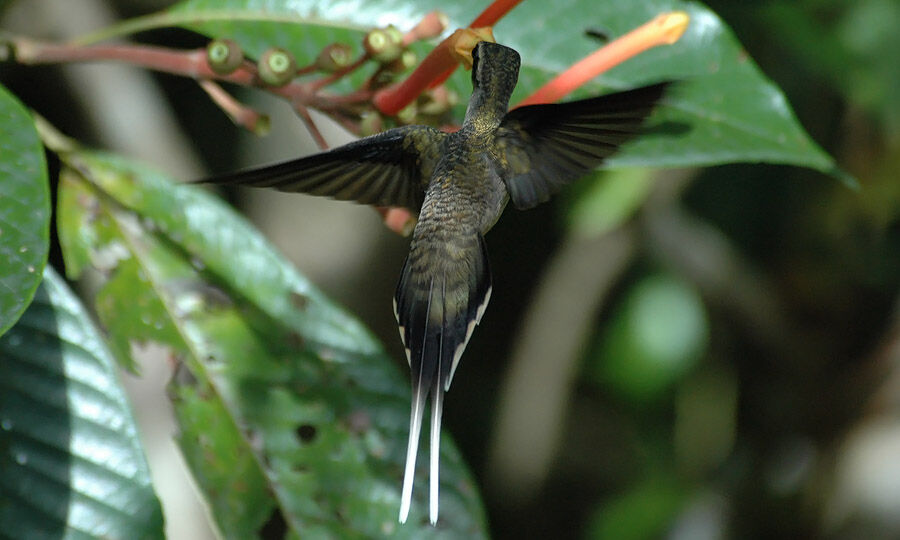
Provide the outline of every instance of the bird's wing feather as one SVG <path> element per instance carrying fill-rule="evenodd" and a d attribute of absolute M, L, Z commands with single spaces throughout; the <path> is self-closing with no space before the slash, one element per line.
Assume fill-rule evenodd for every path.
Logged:
<path fill-rule="evenodd" d="M 332 150 L 268 166 L 205 179 L 200 182 L 224 185 L 237 185 L 253 187 L 266 187 L 288 192 L 299 192 L 378 206 L 405 207 L 417 213 L 424 198 L 424 193 L 439 152 L 440 142 L 446 134 L 430 127 L 411 126 L 393 129 L 355 141 Z"/>
<path fill-rule="evenodd" d="M 475 234 L 448 242 L 437 242 L 416 246 L 405 261 L 395 297 L 395 312 L 412 374 L 412 406 L 406 466 L 402 494 L 400 521 L 405 523 L 409 512 L 418 446 L 426 401 L 430 393 L 432 400 L 430 482 L 430 517 L 433 524 L 437 520 L 438 502 L 440 428 L 443 394 L 448 389 L 462 353 L 482 315 L 490 297 L 491 279 L 484 240 L 480 234 Z"/>
<path fill-rule="evenodd" d="M 511 199 L 516 208 L 527 209 L 547 200 L 563 186 L 584 175 L 618 150 L 621 145 L 639 134 L 642 124 L 671 83 L 665 82 L 632 90 L 566 103 L 525 106 L 510 111 L 501 123 L 497 137 L 502 162 L 506 170 L 505 181 Z"/>

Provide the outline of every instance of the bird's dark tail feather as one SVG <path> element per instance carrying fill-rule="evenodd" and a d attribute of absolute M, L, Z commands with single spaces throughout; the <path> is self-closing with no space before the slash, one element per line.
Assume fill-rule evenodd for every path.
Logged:
<path fill-rule="evenodd" d="M 439 496 L 440 431 L 443 395 L 449 386 L 462 353 L 489 300 L 491 289 L 491 280 L 484 240 L 479 234 L 465 240 L 419 246 L 413 250 L 404 265 L 395 298 L 395 311 L 412 373 L 412 399 L 409 438 L 399 520 L 405 523 L 410 509 L 418 446 L 427 398 L 431 395 L 430 479 L 429 514 L 432 524 L 437 521 Z"/>

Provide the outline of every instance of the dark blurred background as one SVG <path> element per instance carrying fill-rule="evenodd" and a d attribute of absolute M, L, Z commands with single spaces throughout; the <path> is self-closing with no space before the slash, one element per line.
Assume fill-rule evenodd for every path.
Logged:
<path fill-rule="evenodd" d="M 612 172 L 599 185 L 580 183 L 558 200 L 525 213 L 509 211 L 487 237 L 495 283 L 491 305 L 471 343 L 445 408 L 445 425 L 457 440 L 481 485 L 496 538 L 900 538 L 900 56 L 900 4 L 894 0 L 803 0 L 795 2 L 716 0 L 707 4 L 729 24 L 762 71 L 782 87 L 805 129 L 861 184 L 857 191 L 811 170 L 762 164 L 730 165 L 694 170 Z M 112 65 L 24 68 L 3 64 L 0 79 L 27 104 L 79 141 L 145 160 L 181 179 L 297 156 L 315 149 L 286 104 L 249 92 L 240 97 L 273 114 L 273 133 L 260 140 L 235 128 L 192 81 Z M 234 190 L 223 195 L 248 214 L 307 276 L 377 332 L 401 369 L 405 369 L 390 305 L 407 241 L 387 231 L 368 208 L 294 195 Z M 156 0 L 31 0 L 0 2 L 2 28 L 36 37 L 63 39 L 168 5 Z M 164 411 L 142 408 L 140 399 L 156 400 L 167 375 L 150 360 L 143 370 L 156 389 L 146 390 L 131 379 L 151 454 L 157 483 L 178 487 L 170 477 L 180 470 Z M 638 208 L 618 221 L 597 223 L 580 196 L 624 183 L 645 185 Z M 200 538 L 202 507 L 185 499 L 187 488 L 163 488 L 171 538 Z M 201 47 L 206 40 L 182 30 L 141 33 L 140 41 L 182 47 Z M 335 145 L 350 137 L 336 128 L 325 136 Z"/>

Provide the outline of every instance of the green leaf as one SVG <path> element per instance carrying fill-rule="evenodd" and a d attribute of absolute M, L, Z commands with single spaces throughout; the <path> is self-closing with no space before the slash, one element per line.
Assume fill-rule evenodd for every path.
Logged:
<path fill-rule="evenodd" d="M 652 167 L 697 166 L 734 162 L 775 162 L 810 167 L 852 182 L 802 129 L 782 92 L 761 73 L 724 23 L 711 10 L 696 2 L 661 0 L 626 2 L 611 0 L 566 0 L 552 4 L 524 1 L 494 26 L 496 39 L 517 49 L 522 55 L 522 70 L 513 103 L 600 46 L 584 32 L 599 26 L 616 38 L 666 11 L 685 10 L 691 17 L 690 26 L 676 45 L 653 48 L 587 83 L 578 95 L 596 94 L 666 79 L 683 81 L 653 120 L 660 132 L 642 137 L 608 162 L 609 167 L 637 166 Z M 180 25 L 214 37 L 234 38 L 252 58 L 275 45 L 291 51 L 300 65 L 309 64 L 324 46 L 334 42 L 360 44 L 364 31 L 375 25 L 394 23 L 405 30 L 436 8 L 448 14 L 451 28 L 465 26 L 487 5 L 483 0 L 465 0 L 449 3 L 436 0 L 367 2 L 302 0 L 276 2 L 269 0 L 185 0 L 163 13 L 123 24 L 106 35 L 164 25 Z M 459 69 L 448 84 L 463 96 L 470 94 L 469 74 Z M 417 45 L 419 52 L 428 51 L 426 45 Z M 347 84 L 337 89 L 346 92 Z M 455 109 L 460 115 L 465 107 Z M 359 77 L 350 80 L 358 85 Z"/>
<path fill-rule="evenodd" d="M 113 360 L 84 308 L 49 266 L 32 304 L 18 322 L 0 341 L 0 530 L 9 538 L 163 538 L 162 510 L 152 488 L 148 470 L 131 411 L 117 377 Z"/>
<path fill-rule="evenodd" d="M 295 536 L 395 536 L 401 538 L 449 536 L 485 537 L 484 513 L 474 485 L 454 445 L 442 445 L 441 523 L 438 529 L 428 526 L 425 514 L 427 490 L 422 476 L 417 489 L 413 519 L 404 527 L 397 523 L 409 409 L 409 383 L 365 328 L 335 306 L 303 278 L 248 225 L 220 201 L 191 186 L 177 186 L 158 173 L 119 158 L 82 152 L 62 157 L 82 175 L 81 188 L 94 193 L 92 201 L 76 196 L 94 210 L 95 219 L 77 223 L 106 228 L 72 238 L 109 238 L 90 247 L 88 260 L 95 260 L 113 244 L 124 248 L 107 281 L 98 296 L 98 304 L 111 301 L 116 321 L 98 309 L 114 340 L 153 341 L 166 345 L 181 365 L 170 389 L 181 428 L 180 444 L 222 533 L 230 538 L 286 531 Z M 154 298 L 148 311 L 129 299 Z"/>
<path fill-rule="evenodd" d="M 697 293 L 690 286 L 669 275 L 662 274 L 644 278 L 632 288 L 615 314 L 606 332 L 599 338 L 597 348 L 599 352 L 593 362 L 589 374 L 600 384 L 638 404 L 655 402 L 699 362 L 707 346 L 709 330 L 704 307 Z"/>
<path fill-rule="evenodd" d="M 10 328 L 27 308 L 41 280 L 42 272 L 47 260 L 49 246 L 50 200 L 47 171 L 43 149 L 30 114 L 17 99 L 0 85 L 0 196 L 0 335 Z"/>
<path fill-rule="evenodd" d="M 571 203 L 567 216 L 571 230 L 576 234 L 584 236 L 598 236 L 616 227 L 633 215 L 649 195 L 653 179 L 652 171 L 645 169 L 622 169 L 615 171 L 598 171 L 576 184 L 576 187 L 563 194 Z"/>
<path fill-rule="evenodd" d="M 892 0 L 865 0 L 857 2 L 826 3 L 820 2 L 818 6 L 803 4 L 778 2 L 768 3 L 753 15 L 770 30 L 781 46 L 797 57 L 790 60 L 790 65 L 801 62 L 805 69 L 828 79 L 856 105 L 865 108 L 871 114 L 882 118 L 889 132 L 900 133 L 900 63 L 900 34 L 896 30 L 896 23 L 900 18 L 900 4 Z"/>
<path fill-rule="evenodd" d="M 108 217 L 98 213 L 99 203 L 94 192 L 81 179 L 80 174 L 65 166 L 60 172 L 57 201 L 57 226 L 59 240 L 65 263 L 66 276 L 73 281 L 81 276 L 86 267 L 92 265 L 104 272 L 114 268 L 119 258 L 124 257 L 122 245 L 115 243 Z"/>
<path fill-rule="evenodd" d="M 663 537 L 685 503 L 687 490 L 676 481 L 663 475 L 658 475 L 636 485 L 617 498 L 607 502 L 600 506 L 590 520 L 586 536 L 590 540 L 634 540 Z"/>

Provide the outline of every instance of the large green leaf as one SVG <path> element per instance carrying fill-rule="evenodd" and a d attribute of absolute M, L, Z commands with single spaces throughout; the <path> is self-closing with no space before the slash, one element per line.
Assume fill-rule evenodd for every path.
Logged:
<path fill-rule="evenodd" d="M 40 282 L 43 269 L 46 264 L 49 246 L 50 199 L 44 152 L 30 114 L 6 89 L 0 86 L 0 173 L 0 336 L 12 326 L 28 306 Z"/>
<path fill-rule="evenodd" d="M 684 81 L 654 120 L 673 129 L 666 135 L 645 136 L 608 162 L 608 166 L 694 166 L 743 161 L 762 161 L 806 166 L 841 176 L 832 159 L 811 141 L 797 121 L 782 92 L 763 75 L 718 16 L 700 3 L 674 0 L 645 0 L 637 3 L 614 0 L 564 0 L 556 3 L 522 2 L 495 26 L 495 37 L 521 52 L 523 64 L 514 102 L 598 47 L 598 43 L 584 34 L 587 29 L 600 27 L 617 37 L 665 11 L 684 10 L 692 17 L 688 30 L 676 45 L 656 48 L 617 67 L 586 85 L 581 94 L 594 94 L 664 79 Z M 360 43 L 365 28 L 392 23 L 407 29 L 428 12 L 437 8 L 448 14 L 452 27 L 465 26 L 489 3 L 484 0 L 461 0 L 456 2 L 388 0 L 361 3 L 347 0 L 184 0 L 166 12 L 125 24 L 112 32 L 178 24 L 212 36 L 234 38 L 254 57 L 270 46 L 282 46 L 293 52 L 300 64 L 310 63 L 324 46 L 333 42 Z M 448 84 L 465 96 L 471 91 L 468 74 L 459 70 Z"/>
<path fill-rule="evenodd" d="M 182 365 L 170 389 L 181 427 L 180 443 L 197 481 L 206 495 L 220 530 L 229 538 L 288 531 L 295 536 L 430 537 L 447 535 L 473 537 L 486 535 L 480 499 L 456 448 L 448 443 L 442 450 L 441 521 L 436 529 L 426 523 L 424 476 L 417 488 L 414 516 L 405 527 L 397 523 L 409 409 L 409 383 L 366 329 L 327 300 L 279 256 L 254 230 L 222 203 L 192 186 L 176 186 L 159 174 L 115 157 L 79 152 L 62 154 L 69 166 L 60 200 L 70 205 L 65 223 L 85 229 L 64 241 L 66 257 L 102 266 L 111 276 L 98 295 L 98 311 L 114 342 L 153 341 L 167 346 Z"/>
<path fill-rule="evenodd" d="M 117 377 L 113 360 L 88 314 L 63 281 L 48 267 L 33 302 L 18 322 L 0 341 L 0 530 L 4 538 L 163 538 L 162 509 L 151 487 L 149 473 L 132 414 Z"/>

